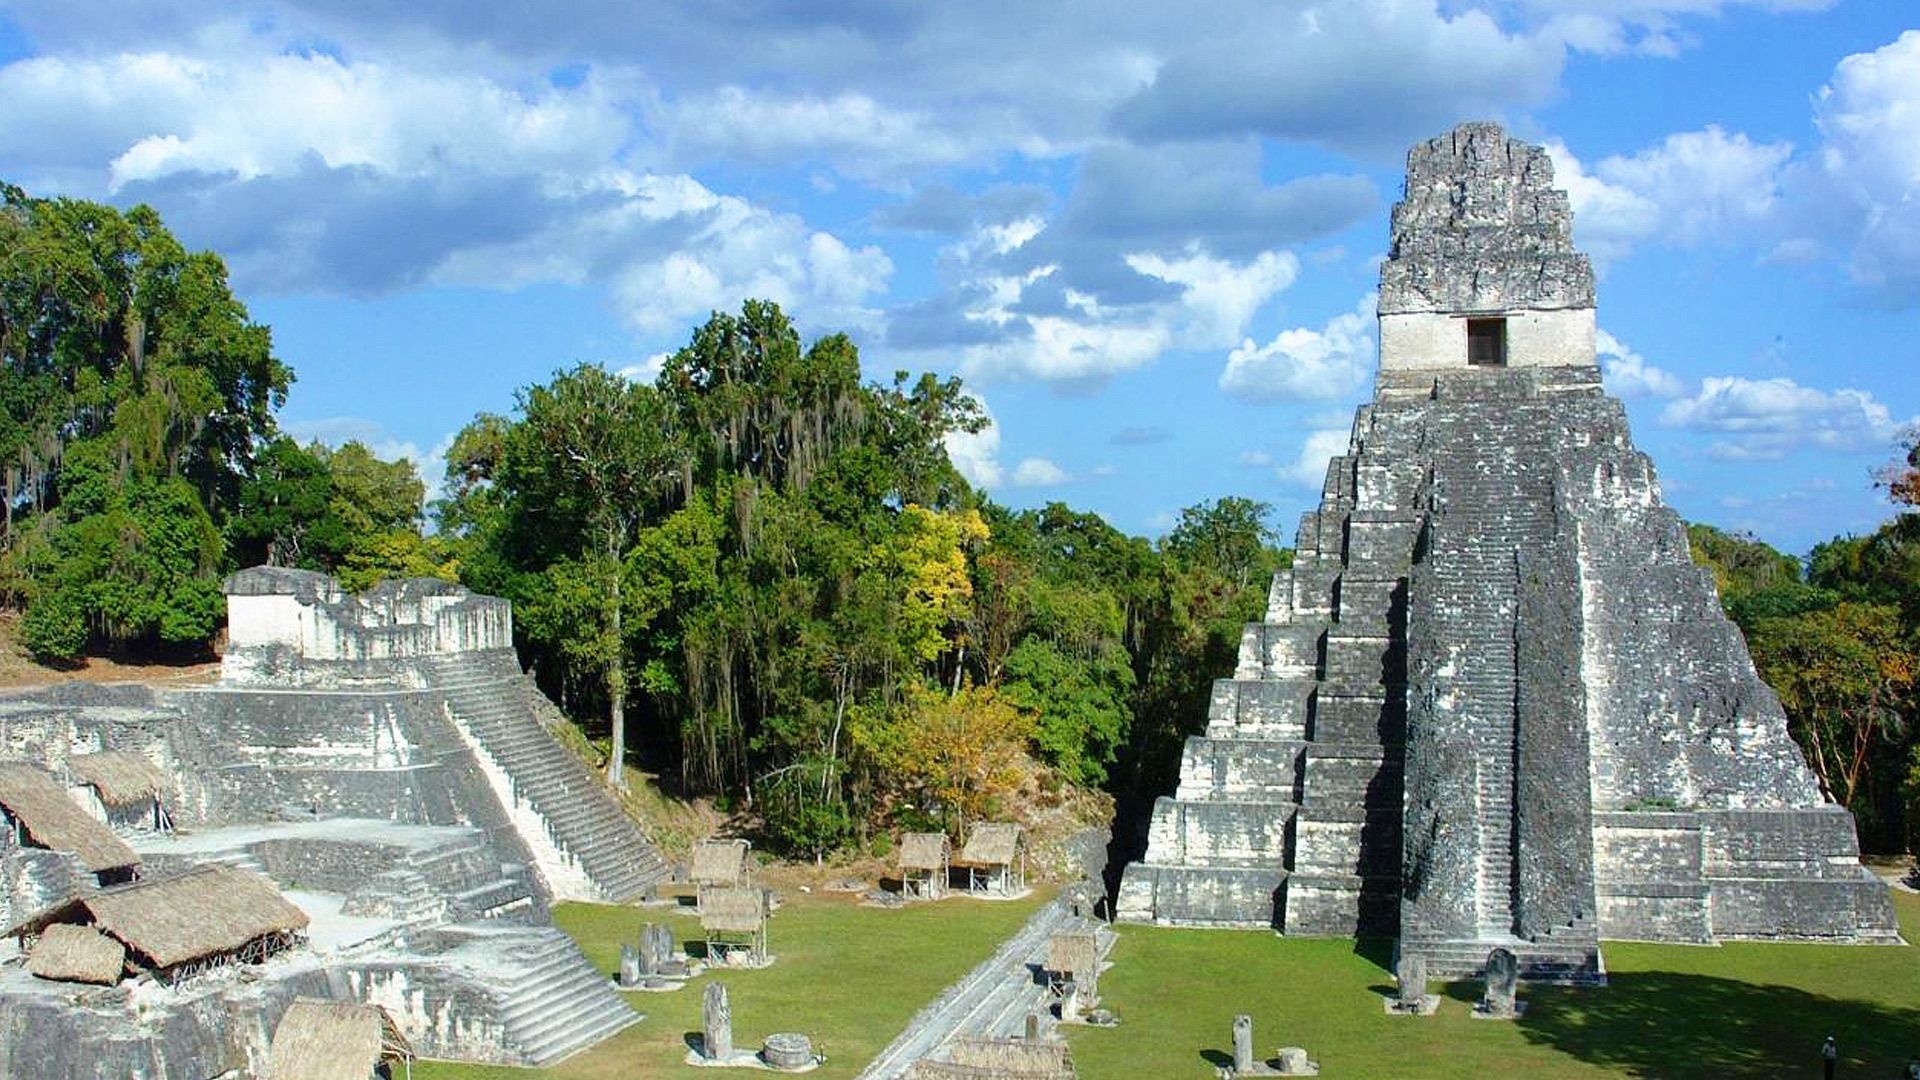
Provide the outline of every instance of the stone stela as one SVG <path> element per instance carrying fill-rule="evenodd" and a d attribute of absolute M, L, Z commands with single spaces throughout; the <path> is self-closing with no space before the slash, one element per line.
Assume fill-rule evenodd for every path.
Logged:
<path fill-rule="evenodd" d="M 1504 948 L 1494 948 L 1489 954 L 1484 966 L 1484 993 L 1473 1014 L 1478 1019 L 1515 1019 L 1525 1011 L 1525 1004 L 1517 999 L 1519 967 L 1517 958 L 1513 952 Z"/>
<path fill-rule="evenodd" d="M 1272 1060 L 1261 1060 L 1254 1048 L 1253 1020 L 1249 1014 L 1235 1015 L 1232 1025 L 1232 1065 L 1218 1068 L 1217 1075 L 1223 1080 L 1245 1077 L 1313 1076 L 1319 1074 L 1319 1064 L 1308 1059 L 1305 1049 L 1297 1047 L 1280 1047 Z"/>
<path fill-rule="evenodd" d="M 1604 392 L 1596 359 L 1593 270 L 1573 245 L 1571 212 L 1545 152 L 1487 124 L 1468 124 L 1412 148 L 1379 285 L 1381 363 L 1373 401 L 1357 409 L 1347 449 L 1329 463 L 1320 505 L 1300 521 L 1293 567 L 1275 575 L 1264 620 L 1245 628 L 1235 672 L 1216 682 L 1204 732 L 1186 743 L 1178 790 L 1155 804 L 1145 858 L 1127 868 L 1117 899 L 1118 918 L 1172 925 L 1270 927 L 1291 935 L 1398 935 L 1400 952 L 1442 979 L 1481 974 L 1491 949 L 1505 949 L 1523 979 L 1603 983 L 1602 938 L 1708 943 L 1736 939 L 1898 941 L 1888 892 L 1860 863 L 1853 818 L 1825 800 L 1705 571 L 1692 562 L 1681 518 L 1663 504 L 1652 461 L 1633 446 L 1623 406 Z"/>

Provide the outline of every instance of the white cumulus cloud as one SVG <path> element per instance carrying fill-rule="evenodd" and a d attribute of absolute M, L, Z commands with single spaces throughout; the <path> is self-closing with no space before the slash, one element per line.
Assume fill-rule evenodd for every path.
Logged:
<path fill-rule="evenodd" d="M 1223 391 L 1239 399 L 1257 402 L 1337 399 L 1359 391 L 1378 363 L 1378 347 L 1375 339 L 1376 295 L 1369 294 L 1352 310 L 1335 316 L 1318 330 L 1303 326 L 1286 330 L 1262 346 L 1248 339 L 1232 350 L 1217 383 Z"/>
<path fill-rule="evenodd" d="M 1041 457 L 1029 457 L 1022 460 L 1016 467 L 1012 475 L 1012 483 L 1019 487 L 1036 487 L 1060 485 L 1070 481 L 1071 477 L 1065 470 L 1051 460 Z"/>
<path fill-rule="evenodd" d="M 1741 239 L 1747 231 L 1770 222 L 1780 208 L 1784 171 L 1794 150 L 1790 143 L 1756 143 L 1746 136 L 1711 125 L 1702 130 L 1668 135 L 1661 143 L 1631 155 L 1609 156 L 1588 168 L 1562 143 L 1552 140 L 1546 145 L 1554 160 L 1556 182 L 1569 193 L 1579 245 L 1602 262 L 1621 257 L 1639 243 L 1655 241 L 1680 244 L 1719 243 Z"/>
<path fill-rule="evenodd" d="M 1138 273 L 1183 287 L 1182 303 L 1188 315 L 1185 336 L 1199 346 L 1231 340 L 1240 335 L 1258 310 L 1297 280 L 1300 262 L 1291 252 L 1263 252 L 1248 263 L 1238 265 L 1193 248 L 1173 259 L 1149 252 L 1127 255 L 1125 263 Z"/>
<path fill-rule="evenodd" d="M 1840 223 L 1854 236 L 1851 269 L 1856 279 L 1899 303 L 1920 302 L 1920 30 L 1909 30 L 1881 49 L 1844 58 L 1816 99 L 1815 118 L 1824 139 L 1819 165 L 1833 200 L 1850 206 L 1852 220 Z"/>
<path fill-rule="evenodd" d="M 1609 392 L 1623 399 L 1650 398 L 1677 398 L 1686 392 L 1684 381 L 1671 373 L 1647 363 L 1641 355 L 1633 351 L 1618 339 L 1603 329 L 1597 332 L 1596 345 L 1605 385 Z"/>
<path fill-rule="evenodd" d="M 1911 419 L 1896 419 L 1887 407 L 1865 391 L 1850 388 L 1829 391 L 1803 386 L 1785 377 L 1758 380 L 1735 376 L 1706 377 L 1697 393 L 1668 403 L 1660 419 L 1664 425 L 1718 435 L 1708 449 L 1711 456 L 1728 460 L 1774 460 L 1804 448 L 1855 453 L 1890 446 Z"/>
<path fill-rule="evenodd" d="M 1330 428 L 1311 432 L 1304 441 L 1294 461 L 1279 467 L 1276 471 L 1280 479 L 1293 485 L 1317 491 L 1323 487 L 1329 462 L 1333 458 L 1345 452 L 1349 443 L 1349 432 L 1345 429 Z"/>
<path fill-rule="evenodd" d="M 976 394 L 972 395 L 986 421 L 985 425 L 977 432 L 958 430 L 948 432 L 944 438 L 944 445 L 950 459 L 963 478 L 976 487 L 986 489 L 998 486 L 1006 475 L 999 460 L 1000 438 L 999 428 L 984 398 Z"/>

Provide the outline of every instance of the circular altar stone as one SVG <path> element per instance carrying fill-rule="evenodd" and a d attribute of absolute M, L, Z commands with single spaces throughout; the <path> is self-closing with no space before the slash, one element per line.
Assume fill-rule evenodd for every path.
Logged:
<path fill-rule="evenodd" d="M 801 1068 L 815 1063 L 809 1036 L 798 1033 L 774 1033 L 765 1039 L 762 1056 L 767 1064 L 776 1068 Z"/>

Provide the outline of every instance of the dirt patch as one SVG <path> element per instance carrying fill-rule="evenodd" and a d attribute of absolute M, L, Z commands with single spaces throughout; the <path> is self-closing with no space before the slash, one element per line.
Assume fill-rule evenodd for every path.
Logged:
<path fill-rule="evenodd" d="M 28 688 L 75 681 L 94 683 L 140 683 L 174 685 L 214 682 L 218 679 L 220 665 L 216 655 L 188 661 L 152 660 L 134 657 L 89 656 L 70 666 L 52 667 L 37 662 L 18 641 L 19 614 L 0 611 L 0 689 Z"/>

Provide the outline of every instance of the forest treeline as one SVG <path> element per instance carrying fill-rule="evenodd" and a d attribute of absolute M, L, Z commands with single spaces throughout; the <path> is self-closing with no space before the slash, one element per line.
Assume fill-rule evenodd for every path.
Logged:
<path fill-rule="evenodd" d="M 1920 512 L 1920 447 L 1909 438 L 1904 457 L 1883 471 L 1878 482 L 1904 510 L 1868 536 L 1841 536 L 1816 546 L 1804 560 L 1783 553 L 1751 537 L 1731 535 L 1701 524 L 1688 527 L 1695 560 L 1712 569 L 1725 608 L 1744 633 L 1759 674 L 1775 690 L 1788 713 L 1790 730 L 1829 797 L 1853 810 L 1864 850 L 1883 852 L 1911 851 L 1920 845 L 1920 655 Z"/>
<path fill-rule="evenodd" d="M 884 827 L 950 828 L 1062 787 L 1142 792 L 1166 786 L 1185 723 L 1203 714 L 1211 675 L 1231 666 L 1242 623 L 1258 614 L 1273 570 L 1287 559 L 1271 542 L 1265 505 L 1231 497 L 1189 509 L 1160 544 L 1124 535 L 1097 516 L 1059 505 L 1014 512 L 973 491 L 946 456 L 945 439 L 985 422 L 958 380 L 897 373 L 888 383 L 863 383 L 856 348 L 843 334 L 804 343 L 777 305 L 749 300 L 738 315 L 716 313 L 647 385 L 583 365 L 521 392 L 514 416 L 480 415 L 453 440 L 438 531 L 468 585 L 513 599 L 525 660 L 573 715 L 606 718 L 614 763 L 632 749 L 688 792 L 751 811 L 776 845 L 814 855 L 864 841 Z"/>
<path fill-rule="evenodd" d="M 423 486 L 411 464 L 383 462 L 359 444 L 304 447 L 279 432 L 275 419 L 294 377 L 273 353 L 269 328 L 254 322 L 228 287 L 225 263 L 214 253 L 188 253 L 145 205 L 126 211 L 80 200 L 31 198 L 14 186 L 0 185 L 0 548 L 0 603 L 23 612 L 22 640 L 43 660 L 70 660 L 90 650 L 204 653 L 224 620 L 221 575 L 232 568 L 270 561 L 328 569 L 359 586 L 395 574 L 433 571 L 421 531 Z"/>
<path fill-rule="evenodd" d="M 275 423 L 294 376 L 231 290 L 217 255 L 186 252 L 151 210 L 34 197 L 0 187 L 0 506 L 0 603 L 19 612 L 22 641 L 48 662 L 106 650 L 206 653 L 222 622 L 221 575 L 259 563 L 327 570 L 355 590 L 390 576 L 440 575 L 513 600 L 520 653 L 544 688 L 608 750 L 610 782 L 626 783 L 625 764 L 648 767 L 682 795 L 705 795 L 759 823 L 769 844 L 799 855 L 865 845 L 897 828 L 942 828 L 1099 789 L 1136 814 L 1174 785 L 1182 739 L 1203 724 L 1212 678 L 1231 671 L 1243 622 L 1259 617 L 1272 572 L 1288 564 L 1262 503 L 1227 497 L 1188 508 L 1161 541 L 1142 540 L 1063 504 L 1013 511 L 970 487 L 946 455 L 946 437 L 986 423 L 958 380 L 923 375 L 864 382 L 854 342 L 838 333 L 805 343 L 777 305 L 752 300 L 701 325 L 650 384 L 585 364 L 518 391 L 511 414 L 477 416 L 453 440 L 442 497 L 429 509 L 413 464 L 383 461 L 363 445 L 300 444 Z M 1920 622 L 1920 515 L 1904 512 L 1870 537 L 1834 539 L 1804 561 L 1699 525 L 1690 534 L 1828 792 L 1855 810 L 1868 848 L 1907 848 L 1920 817 L 1920 752 L 1912 722 Z M 1920 455 L 1912 449 L 1881 480 L 1906 507 L 1920 498 Z"/>

